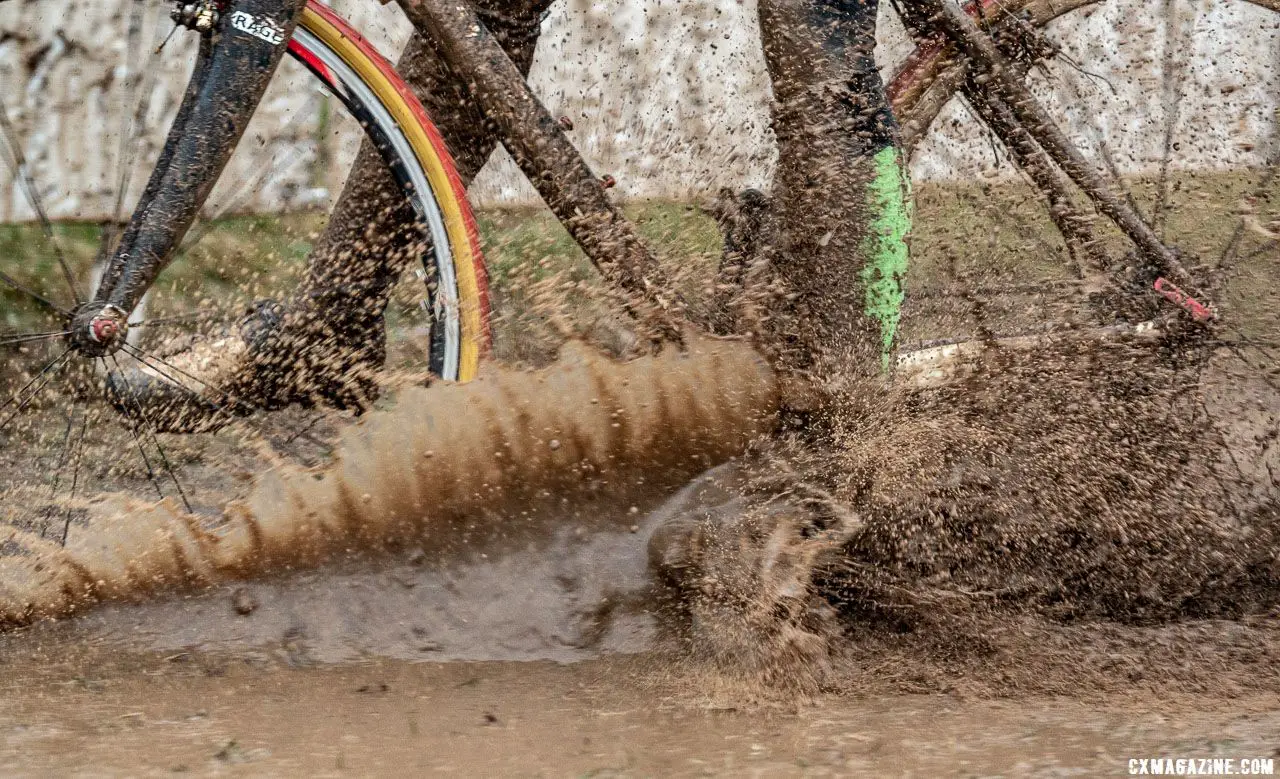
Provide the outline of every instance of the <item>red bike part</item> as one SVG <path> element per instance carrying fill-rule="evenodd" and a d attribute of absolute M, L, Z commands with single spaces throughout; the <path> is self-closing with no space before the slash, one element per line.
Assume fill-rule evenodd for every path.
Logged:
<path fill-rule="evenodd" d="M 1213 320 L 1217 316 L 1211 309 L 1163 277 L 1159 277 L 1153 284 L 1154 290 L 1172 303 L 1185 311 L 1197 322 L 1205 322 Z"/>

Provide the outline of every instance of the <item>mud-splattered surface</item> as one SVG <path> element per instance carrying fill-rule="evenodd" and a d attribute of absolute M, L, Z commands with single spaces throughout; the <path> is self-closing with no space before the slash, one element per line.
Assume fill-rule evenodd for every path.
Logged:
<path fill-rule="evenodd" d="M 678 511 L 723 487 L 723 467 L 664 503 L 654 498 L 579 503 L 565 518 L 514 544 L 501 542 L 440 557 L 413 549 L 396 559 L 354 559 L 336 567 L 136 604 L 114 604 L 71 620 L 40 624 L 0 636 L 0 668 L 5 704 L 0 710 L 0 773 L 7 775 L 394 775 L 434 772 L 471 776 L 582 776 L 1115 775 L 1127 773 L 1130 757 L 1280 757 L 1280 621 L 1273 616 L 1141 626 L 1102 622 L 1065 625 L 1031 617 L 969 622 L 963 630 L 853 630 L 832 657 L 825 689 L 813 695 L 764 686 L 734 670 L 693 660 L 657 608 L 646 558 L 651 535 Z"/>
<path fill-rule="evenodd" d="M 244 657 L 183 653 L 133 655 L 85 645 L 47 644 L 5 657 L 5 707 L 0 713 L 0 771 L 8 775 L 168 775 L 175 773 L 246 775 L 401 775 L 437 772 L 468 776 L 558 776 L 1115 775 L 1127 773 L 1127 759 L 1158 756 L 1274 757 L 1280 749 L 1280 709 L 1273 695 L 1158 694 L 1139 689 L 1085 700 L 1030 698 L 995 700 L 947 695 L 843 695 L 780 705 L 755 702 L 745 695 L 706 695 L 705 680 L 683 674 L 678 661 L 663 655 L 602 659 L 571 665 L 545 663 L 412 663 L 378 660 L 337 667 L 294 668 Z"/>
<path fill-rule="evenodd" d="M 384 545 L 371 538 L 357 553 L 267 566 L 255 580 L 205 590 L 153 588 L 70 619 L 0 634 L 0 775 L 109 774 L 379 775 L 449 771 L 462 775 L 1110 775 L 1128 773 L 1128 757 L 1280 757 L 1280 564 L 1276 555 L 1277 400 L 1272 347 L 1247 349 L 1248 372 L 1221 351 L 1204 372 L 1141 346 L 1097 352 L 995 356 L 957 387 L 894 395 L 898 408 L 870 408 L 826 439 L 778 439 L 730 467 L 739 475 L 669 501 L 703 460 L 665 481 L 647 472 L 642 484 L 576 470 L 538 495 L 539 517 L 459 512 L 457 521 Z M 164 440 L 201 507 L 215 514 L 265 469 L 254 437 L 239 427 L 214 440 Z M 940 295 L 942 311 L 913 318 L 911 340 L 976 331 L 1035 332 L 1014 297 L 973 301 Z M 695 521 L 713 520 L 696 558 L 676 549 L 687 591 L 706 596 L 684 618 L 654 575 L 653 537 L 686 510 Z M 307 428 L 311 413 L 292 409 L 265 449 L 308 468 L 330 462 L 338 417 Z M 541 365 L 551 360 L 533 316 L 516 305 L 497 347 L 510 361 Z M 0 479 L 43 474 L 68 426 L 60 416 L 36 432 L 43 461 L 9 444 L 0 451 Z M 404 459 L 402 447 L 367 447 L 358 497 L 378 507 L 407 495 L 380 464 Z M 1271 282 L 1256 285 L 1248 338 L 1274 334 Z M 100 459 L 101 477 L 149 487 L 135 458 Z M 468 468 L 506 451 L 486 444 L 450 454 Z M 0 508 L 17 525 L 40 508 L 17 499 Z M 817 566 L 838 541 L 849 569 Z"/>
<path fill-rule="evenodd" d="M 23 637 L 11 636 L 15 651 L 25 642 L 62 641 L 112 646 L 130 652 L 231 652 L 256 661 L 277 660 L 295 667 L 358 661 L 370 657 L 410 661 L 524 660 L 579 661 L 607 653 L 635 653 L 651 649 L 660 634 L 646 556 L 647 538 L 666 517 L 651 494 L 618 495 L 625 500 L 581 499 L 550 519 L 507 518 L 507 528 L 471 542 L 443 540 L 414 547 L 390 557 L 374 555 L 342 560 L 331 566 L 137 602 L 115 602 L 70 621 L 41 623 Z"/>

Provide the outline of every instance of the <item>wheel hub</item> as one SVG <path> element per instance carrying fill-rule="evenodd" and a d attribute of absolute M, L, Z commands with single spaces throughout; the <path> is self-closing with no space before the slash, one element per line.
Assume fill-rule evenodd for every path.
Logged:
<path fill-rule="evenodd" d="M 72 332 L 72 339 L 75 346 L 80 352 L 94 357 L 105 356 L 119 351 L 125 343 L 128 332 L 127 314 L 117 306 L 91 303 L 81 308 L 73 317 Z"/>

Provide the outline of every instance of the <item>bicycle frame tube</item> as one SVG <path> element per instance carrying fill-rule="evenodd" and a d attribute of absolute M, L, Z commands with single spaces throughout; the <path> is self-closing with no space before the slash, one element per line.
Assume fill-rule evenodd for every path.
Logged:
<path fill-rule="evenodd" d="M 108 267 L 94 302 L 96 307 L 113 306 L 129 314 L 171 258 L 196 217 L 238 143 L 288 45 L 306 0 L 230 0 L 219 4 L 221 15 L 216 28 L 202 39 L 196 68 L 162 153 Z"/>

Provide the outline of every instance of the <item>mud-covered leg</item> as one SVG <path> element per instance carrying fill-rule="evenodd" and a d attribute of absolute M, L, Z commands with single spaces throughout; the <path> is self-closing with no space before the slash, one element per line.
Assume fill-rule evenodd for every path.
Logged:
<path fill-rule="evenodd" d="M 756 254 L 744 262 L 731 256 L 722 269 L 722 279 L 743 278 L 747 304 L 765 308 L 757 338 L 791 382 L 785 397 L 790 427 L 747 462 L 726 466 L 707 475 L 724 486 L 690 494 L 651 540 L 650 551 L 654 571 L 680 594 L 694 646 L 709 659 L 781 684 L 819 685 L 830 633 L 836 628 L 816 574 L 838 560 L 846 543 L 862 531 L 863 521 L 801 464 L 812 451 L 812 438 L 828 428 L 824 412 L 834 394 L 842 404 L 858 391 L 876 393 L 893 353 L 901 309 L 911 214 L 908 189 L 894 123 L 873 61 L 875 2 L 838 2 L 834 0 L 760 0 L 761 28 L 776 101 L 774 125 L 781 152 L 772 195 L 771 227 L 755 212 L 731 214 L 722 221 L 728 239 L 745 227 L 749 236 L 773 236 L 746 249 Z M 739 204 L 759 206 L 760 197 L 747 196 Z"/>
<path fill-rule="evenodd" d="M 766 347 L 773 351 L 779 367 L 825 384 L 878 374 L 887 368 L 896 338 L 903 293 L 910 214 L 908 186 L 894 122 L 873 57 L 876 0 L 761 0 L 759 10 L 764 49 L 775 95 L 774 126 L 780 153 L 773 194 L 779 236 L 769 256 L 773 288 Z"/>

